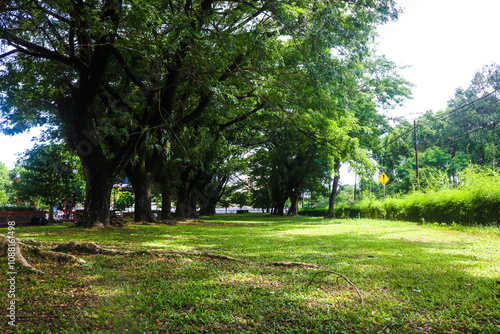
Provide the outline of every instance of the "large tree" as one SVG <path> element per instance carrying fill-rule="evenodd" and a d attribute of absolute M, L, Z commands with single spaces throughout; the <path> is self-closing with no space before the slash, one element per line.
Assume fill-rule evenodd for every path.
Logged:
<path fill-rule="evenodd" d="M 108 225 L 111 189 L 115 180 L 151 129 L 164 127 L 175 133 L 204 113 L 214 100 L 229 96 L 235 83 L 248 85 L 246 103 L 257 105 L 265 96 L 276 105 L 294 94 L 284 89 L 271 97 L 264 92 L 282 78 L 300 80 L 301 76 L 280 76 L 288 70 L 277 52 L 286 35 L 294 41 L 297 57 L 302 57 L 308 69 L 302 75 L 320 75 L 331 61 L 331 48 L 341 53 L 354 47 L 363 49 L 373 25 L 397 15 L 393 0 L 357 1 L 298 1 L 291 4 L 282 1 L 266 0 L 248 2 L 242 1 L 189 0 L 181 1 L 76 0 L 72 1 L 14 1 L 7 2 L 0 10 L 0 38 L 3 44 L 3 52 L 0 56 L 2 68 L 0 83 L 4 121 L 2 125 L 4 133 L 17 133 L 35 125 L 50 123 L 61 127 L 72 147 L 77 151 L 82 163 L 87 184 L 83 226 Z M 325 73 L 340 75 L 331 69 Z"/>
<path fill-rule="evenodd" d="M 329 198 L 329 207 L 327 218 L 334 218 L 334 208 L 340 181 L 340 169 L 342 162 L 349 162 L 355 169 L 363 174 L 373 168 L 372 162 L 368 157 L 370 151 L 376 149 L 380 142 L 380 136 L 389 130 L 388 121 L 380 110 L 391 109 L 395 106 L 402 103 L 405 99 L 411 97 L 411 84 L 399 74 L 399 67 L 392 62 L 387 60 L 384 56 L 371 56 L 364 60 L 356 63 L 355 72 L 358 78 L 357 85 L 358 89 L 350 94 L 347 109 L 353 114 L 355 126 L 349 128 L 350 145 L 344 147 L 335 158 L 333 173 L 333 181 Z"/>

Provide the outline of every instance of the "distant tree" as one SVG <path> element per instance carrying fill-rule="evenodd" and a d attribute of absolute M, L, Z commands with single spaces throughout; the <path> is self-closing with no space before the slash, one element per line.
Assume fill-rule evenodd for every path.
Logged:
<path fill-rule="evenodd" d="M 496 143 L 487 143 L 485 149 L 485 155 L 486 163 L 490 162 L 492 167 L 492 169 L 494 172 L 497 165 L 496 161 L 498 157 L 498 150 L 496 145 L 494 144 Z"/>
<path fill-rule="evenodd" d="M 231 206 L 232 203 L 231 198 L 234 192 L 237 188 L 237 186 L 229 186 L 228 188 L 227 186 L 224 192 L 220 198 L 218 202 L 219 206 L 226 209 L 226 213 L 227 213 L 227 209 Z"/>
<path fill-rule="evenodd" d="M 68 214 L 78 201 L 82 201 L 84 196 L 83 190 L 85 186 L 81 172 L 81 166 L 79 163 L 79 159 L 62 144 L 48 143 L 50 144 L 37 145 L 32 149 L 25 152 L 21 158 L 20 163 L 22 170 L 20 174 L 19 190 L 24 199 L 41 200 L 49 206 L 49 215 L 52 220 L 53 208 L 55 205 L 59 204 L 63 207 L 68 206 Z"/>
<path fill-rule="evenodd" d="M 122 211 L 123 211 L 127 208 L 132 207 L 134 204 L 134 194 L 128 191 L 122 191 L 124 192 L 119 192 L 118 197 L 116 201 L 116 208 Z"/>
<path fill-rule="evenodd" d="M 9 183 L 9 173 L 8 169 L 4 163 L 0 162 L 0 204 L 6 204 L 8 199 L 7 194 L 7 190 Z"/>
<path fill-rule="evenodd" d="M 387 186 L 388 193 L 406 193 L 417 188 L 417 181 L 422 188 L 447 186 L 454 187 L 460 185 L 459 176 L 461 171 L 471 164 L 494 167 L 498 158 L 497 148 L 500 144 L 500 138 L 497 133 L 500 125 L 500 65 L 492 64 L 485 67 L 476 73 L 468 88 L 458 88 L 455 93 L 455 97 L 448 102 L 448 108 L 435 112 L 429 111 L 417 119 L 417 133 L 418 140 L 420 181 L 416 177 L 416 160 L 414 145 L 414 133 L 413 124 L 402 122 L 392 129 L 389 134 L 382 139 L 379 152 L 374 152 L 378 162 L 391 180 Z"/>
<path fill-rule="evenodd" d="M 298 205 L 303 189 L 311 188 L 316 183 L 328 179 L 331 168 L 331 155 L 335 153 L 329 151 L 330 145 L 321 145 L 315 136 L 311 137 L 293 125 L 285 121 L 276 123 L 271 122 L 265 132 L 269 139 L 257 149 L 253 153 L 249 158 L 249 176 L 246 187 L 251 190 L 252 197 L 258 206 L 264 208 L 270 207 L 273 214 L 284 215 L 283 209 L 286 201 L 290 199 L 291 205 L 290 214 L 298 215 Z M 265 203 L 270 199 L 270 205 Z"/>
<path fill-rule="evenodd" d="M 246 206 L 250 204 L 250 195 L 248 192 L 244 191 L 234 191 L 230 197 L 230 199 L 232 204 L 236 204 L 241 210 L 244 206 Z"/>
<path fill-rule="evenodd" d="M 389 123 L 379 109 L 389 110 L 411 97 L 411 89 L 413 85 L 401 76 L 399 72 L 400 68 L 383 56 L 377 57 L 373 56 L 359 62 L 355 72 L 358 78 L 356 85 L 357 89 L 351 93 L 351 98 L 346 108 L 353 114 L 355 126 L 349 127 L 350 145 L 340 150 L 336 156 L 333 166 L 333 180 L 331 188 L 327 218 L 333 218 L 335 205 L 340 178 L 340 169 L 343 162 L 349 162 L 361 175 L 373 172 L 372 160 L 368 158 L 368 153 L 380 146 L 380 136 L 389 130 Z"/>

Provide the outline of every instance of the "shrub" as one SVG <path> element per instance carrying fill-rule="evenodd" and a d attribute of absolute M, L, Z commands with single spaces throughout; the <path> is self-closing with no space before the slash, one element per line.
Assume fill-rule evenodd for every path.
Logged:
<path fill-rule="evenodd" d="M 10 212 L 17 211 L 36 211 L 38 210 L 34 208 L 36 207 L 28 206 L 0 206 L 0 210 L 1 212 L 12 211 Z"/>
<path fill-rule="evenodd" d="M 328 212 L 328 208 L 321 208 L 317 209 L 316 208 L 312 209 L 303 209 L 299 210 L 299 215 L 310 216 L 320 217 L 324 217 L 327 216 Z"/>
<path fill-rule="evenodd" d="M 390 197 L 383 201 L 372 199 L 366 199 L 354 204 L 340 204 L 335 206 L 335 218 L 357 218 L 359 213 L 361 217 L 378 219 L 383 218 L 394 220 L 406 220 L 416 222 L 431 222 L 451 224 L 455 223 L 465 225 L 500 225 L 500 177 L 486 170 L 473 167 L 462 172 L 460 178 L 462 185 L 457 188 L 436 190 L 432 189 L 421 192 L 415 192 L 403 197 Z M 299 211 L 301 215 L 318 216 L 327 216 L 328 209 L 308 209 Z"/>

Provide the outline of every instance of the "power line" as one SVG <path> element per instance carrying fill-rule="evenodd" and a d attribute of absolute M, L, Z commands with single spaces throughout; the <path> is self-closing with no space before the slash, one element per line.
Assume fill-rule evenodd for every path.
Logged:
<path fill-rule="evenodd" d="M 437 115 L 431 119 L 417 123 L 421 126 L 424 126 L 429 129 L 434 130 L 429 122 L 439 120 L 451 114 L 472 106 L 484 100 L 500 91 L 500 88 L 489 93 L 466 104 L 448 111 L 444 113 Z M 477 111 L 465 118 L 460 119 L 454 122 L 452 121 L 456 126 L 464 123 L 473 117 L 479 115 L 489 116 L 488 112 L 497 108 L 500 106 L 500 101 L 496 100 L 485 108 Z M 413 127 L 410 127 L 405 130 L 398 136 L 387 143 L 383 144 L 372 151 L 372 157 L 376 157 L 374 153 L 398 140 L 402 137 L 409 134 L 416 127 L 416 123 Z M 463 137 L 498 124 L 500 121 L 491 123 L 485 126 L 471 130 L 464 134 L 450 139 L 456 144 L 456 139 Z M 383 159 L 389 157 L 400 156 L 400 153 L 395 153 L 377 157 Z M 423 145 L 423 150 L 431 146 L 429 145 Z M 438 141 L 440 141 L 440 142 L 444 141 L 444 137 Z M 432 145 L 436 145 L 435 141 Z M 429 140 L 432 141 L 432 136 Z"/>
<path fill-rule="evenodd" d="M 438 120 L 446 116 L 463 109 L 466 107 L 473 105 L 500 91 L 500 88 L 499 88 L 483 96 L 464 105 L 435 116 L 433 120 Z M 412 131 L 414 127 L 410 126 L 408 129 L 404 130 L 404 132 L 400 135 L 392 140 L 388 143 L 381 145 L 373 150 L 371 151 L 373 152 L 378 151 L 384 147 L 387 146 L 400 138 L 405 135 Z M 425 120 L 421 122 L 418 123 L 425 126 Z M 496 101 L 495 104 L 500 102 L 500 101 Z"/>
<path fill-rule="evenodd" d="M 496 122 L 491 123 L 483 127 L 479 128 L 477 128 L 466 133 L 457 137 L 452 138 L 452 140 L 466 136 L 467 136 L 472 133 L 474 133 L 478 131 L 482 130 L 495 125 L 500 123 L 500 121 L 496 121 Z"/>
<path fill-rule="evenodd" d="M 464 108 L 479 102 L 494 94 L 495 94 L 498 92 L 500 92 L 500 88 L 499 88 L 485 95 L 462 106 L 458 107 L 455 108 L 451 110 L 438 115 L 437 114 L 435 118 L 438 119 L 442 118 L 450 114 L 458 111 Z"/>
<path fill-rule="evenodd" d="M 413 127 L 411 127 L 409 128 L 397 137 L 391 140 L 390 142 L 386 143 L 383 144 L 375 149 L 371 151 L 374 152 L 378 151 L 384 147 L 385 147 L 396 141 L 402 137 L 406 135 L 412 131 L 413 129 Z"/>
<path fill-rule="evenodd" d="M 486 113 L 499 107 L 500 105 L 500 101 L 496 101 L 490 105 L 485 109 L 477 111 L 474 113 L 465 118 L 458 120 L 452 123 L 456 126 L 463 124 L 468 120 L 475 116 L 482 114 L 484 114 L 484 116 L 491 116 L 487 114 Z M 432 142 L 435 137 L 435 138 L 441 133 L 439 133 L 434 136 L 428 139 L 429 142 Z M 427 124 L 421 124 L 423 125 L 429 129 L 433 130 L 432 127 Z M 447 138 L 442 138 L 438 140 L 438 143 L 441 142 Z M 478 128 L 471 130 L 472 131 L 467 133 L 472 133 Z M 427 148 L 430 146 L 424 145 L 423 149 Z M 459 138 L 465 136 L 466 134 L 463 135 L 455 138 Z M 436 145 L 436 141 L 431 144 Z"/>

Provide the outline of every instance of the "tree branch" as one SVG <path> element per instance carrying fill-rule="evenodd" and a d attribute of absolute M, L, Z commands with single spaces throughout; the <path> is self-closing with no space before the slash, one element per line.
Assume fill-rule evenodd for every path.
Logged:
<path fill-rule="evenodd" d="M 253 114 L 254 114 L 261 109 L 262 109 L 265 104 L 263 102 L 259 104 L 253 109 L 251 111 L 223 124 L 219 125 L 219 129 L 222 130 L 223 130 L 232 125 L 242 121 L 246 119 L 252 115 Z"/>
<path fill-rule="evenodd" d="M 19 50 L 17 49 L 13 49 L 15 50 L 12 50 L 3 54 L 0 55 L 0 59 L 6 58 L 7 57 L 11 55 L 19 52 Z"/>
<path fill-rule="evenodd" d="M 150 98 L 150 91 L 139 78 L 135 75 L 127 64 L 125 60 L 122 55 L 116 47 L 112 47 L 113 53 L 116 58 L 118 62 L 122 67 L 127 75 L 130 79 L 141 91 L 146 98 Z"/>
<path fill-rule="evenodd" d="M 79 67 L 80 64 L 76 62 L 71 58 L 63 56 L 59 52 L 50 50 L 38 45 L 25 40 L 13 34 L 6 31 L 0 32 L 0 38 L 9 41 L 11 45 L 19 51 L 28 55 L 40 57 L 45 59 L 54 60 L 73 67 Z"/>

